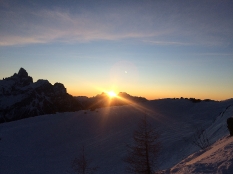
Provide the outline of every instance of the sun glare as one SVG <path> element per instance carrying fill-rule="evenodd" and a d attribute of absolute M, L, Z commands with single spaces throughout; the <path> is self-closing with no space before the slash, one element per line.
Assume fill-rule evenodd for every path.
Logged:
<path fill-rule="evenodd" d="M 113 91 L 109 91 L 108 93 L 109 97 L 111 97 L 112 98 L 117 96 L 117 94 Z"/>

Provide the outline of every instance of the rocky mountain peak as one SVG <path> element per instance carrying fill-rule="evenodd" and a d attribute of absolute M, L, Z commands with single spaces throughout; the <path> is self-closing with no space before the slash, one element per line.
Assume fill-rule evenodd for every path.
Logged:
<path fill-rule="evenodd" d="M 19 73 L 18 71 L 18 76 L 23 77 L 28 77 L 28 73 L 27 72 L 24 68 L 20 68 Z"/>
<path fill-rule="evenodd" d="M 34 82 L 33 81 L 33 80 L 31 76 L 30 75 L 29 77 L 27 72 L 24 68 L 20 68 L 20 69 L 17 75 L 15 75 L 16 79 L 18 79 L 17 82 L 18 80 L 21 85 L 22 86 L 26 86 Z"/>
<path fill-rule="evenodd" d="M 33 79 L 28 74 L 26 70 L 22 68 L 20 68 L 19 72 L 10 77 L 0 80 L 0 123 L 5 122 L 12 121 L 24 118 L 40 115 L 49 114 L 53 114 L 57 112 L 70 112 L 76 111 L 82 109 L 82 105 L 72 96 L 67 93 L 66 89 L 62 83 L 56 83 L 53 85 L 47 80 L 43 80 L 41 79 L 33 83 Z"/>
<path fill-rule="evenodd" d="M 54 84 L 54 88 L 56 93 L 66 94 L 64 93 L 66 93 L 66 89 L 62 83 L 58 83 L 58 82 Z"/>

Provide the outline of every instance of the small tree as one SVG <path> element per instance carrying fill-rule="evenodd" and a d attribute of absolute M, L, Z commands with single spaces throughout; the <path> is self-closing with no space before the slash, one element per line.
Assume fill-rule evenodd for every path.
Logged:
<path fill-rule="evenodd" d="M 142 120 L 140 122 L 137 130 L 134 132 L 133 137 L 134 142 L 133 145 L 127 145 L 128 154 L 127 155 L 124 159 L 124 161 L 128 164 L 126 168 L 126 171 L 130 173 L 141 174 L 153 174 L 156 166 L 156 160 L 158 156 L 158 153 L 160 149 L 160 144 L 158 141 L 158 134 L 152 126 L 148 123 L 147 116 L 144 116 Z"/>
<path fill-rule="evenodd" d="M 75 158 L 72 163 L 72 167 L 74 171 L 78 174 L 91 174 L 95 172 L 96 170 L 97 172 L 98 167 L 92 167 L 90 166 L 91 160 L 87 159 L 85 152 L 84 146 L 83 145 L 81 152 L 79 156 L 79 158 Z"/>
<path fill-rule="evenodd" d="M 196 130 L 193 136 L 192 143 L 193 144 L 197 146 L 202 149 L 204 149 L 210 146 L 209 138 L 208 137 L 205 130 L 204 131 L 203 127 L 196 127 Z"/>

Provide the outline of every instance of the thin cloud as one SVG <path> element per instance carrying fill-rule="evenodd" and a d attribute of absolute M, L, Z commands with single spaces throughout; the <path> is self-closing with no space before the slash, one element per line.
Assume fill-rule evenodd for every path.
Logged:
<path fill-rule="evenodd" d="M 47 10 L 41 10 L 36 12 L 34 11 L 26 10 L 23 12 L 9 12 L 12 14 L 5 14 L 5 16 L 9 16 L 11 24 L 7 24 L 6 28 L 10 28 L 10 30 L 1 32 L 2 36 L 0 40 L 0 45 L 2 46 L 27 44 L 36 43 L 46 43 L 58 41 L 63 42 L 87 42 L 95 40 L 117 40 L 129 38 L 136 38 L 153 37 L 157 35 L 160 35 L 159 31 L 144 32 L 143 30 L 134 30 L 122 31 L 125 29 L 119 28 L 116 32 L 116 27 L 124 25 L 118 23 L 110 22 L 106 22 L 98 17 L 94 17 L 89 14 L 74 15 L 64 11 L 58 10 L 51 11 Z M 161 32 L 163 35 L 164 31 Z M 14 25 L 16 26 L 14 29 Z"/>
<path fill-rule="evenodd" d="M 157 41 L 143 40 L 143 42 L 148 43 L 154 45 L 162 45 L 160 46 L 168 45 L 181 46 L 185 46 L 196 45 L 193 43 L 188 43 L 182 42 L 168 41 Z"/>
<path fill-rule="evenodd" d="M 87 42 L 103 40 L 117 41 L 127 39 L 135 39 L 140 42 L 151 44 L 164 46 L 169 45 L 178 46 L 201 45 L 214 46 L 225 45 L 231 43 L 232 33 L 229 29 L 233 25 L 226 18 L 221 25 L 221 19 L 216 18 L 213 22 L 212 16 L 204 15 L 204 7 L 199 14 L 195 14 L 197 9 L 190 6 L 188 12 L 178 6 L 171 6 L 169 2 L 162 5 L 164 10 L 160 9 L 161 4 L 149 2 L 151 3 L 141 3 L 142 7 L 138 5 L 128 4 L 127 8 L 122 5 L 115 7 L 114 6 L 96 9 L 86 8 L 88 9 L 81 8 L 74 12 L 68 8 L 57 7 L 55 8 L 38 8 L 33 10 L 27 7 L 17 7 L 11 8 L 5 5 L 5 10 L 0 11 L 1 30 L 0 33 L 0 46 L 21 45 L 39 43 L 43 43 L 62 42 L 66 43 Z"/>
<path fill-rule="evenodd" d="M 201 56 L 199 55 L 204 56 L 223 56 L 226 57 L 224 56 L 228 57 L 232 57 L 229 59 L 233 60 L 232 55 L 233 57 L 233 53 L 197 53 L 194 55 L 198 55 Z"/>

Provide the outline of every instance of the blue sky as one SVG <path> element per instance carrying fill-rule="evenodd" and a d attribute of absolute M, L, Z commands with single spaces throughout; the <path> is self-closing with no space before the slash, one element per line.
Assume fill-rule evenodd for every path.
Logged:
<path fill-rule="evenodd" d="M 88 1 L 71 0 L 63 1 L 26 1 L 0 0 L 0 78 L 7 77 L 18 71 L 20 67 L 25 68 L 34 81 L 41 79 L 48 79 L 51 83 L 60 82 L 64 84 L 69 94 L 93 96 L 103 91 L 114 90 L 118 92 L 126 92 L 132 95 L 143 96 L 149 99 L 172 97 L 184 97 L 207 98 L 221 100 L 233 97 L 233 2 L 229 0 L 181 1 L 163 0 L 151 1 L 153 0 L 109 1 L 104 0 Z"/>

